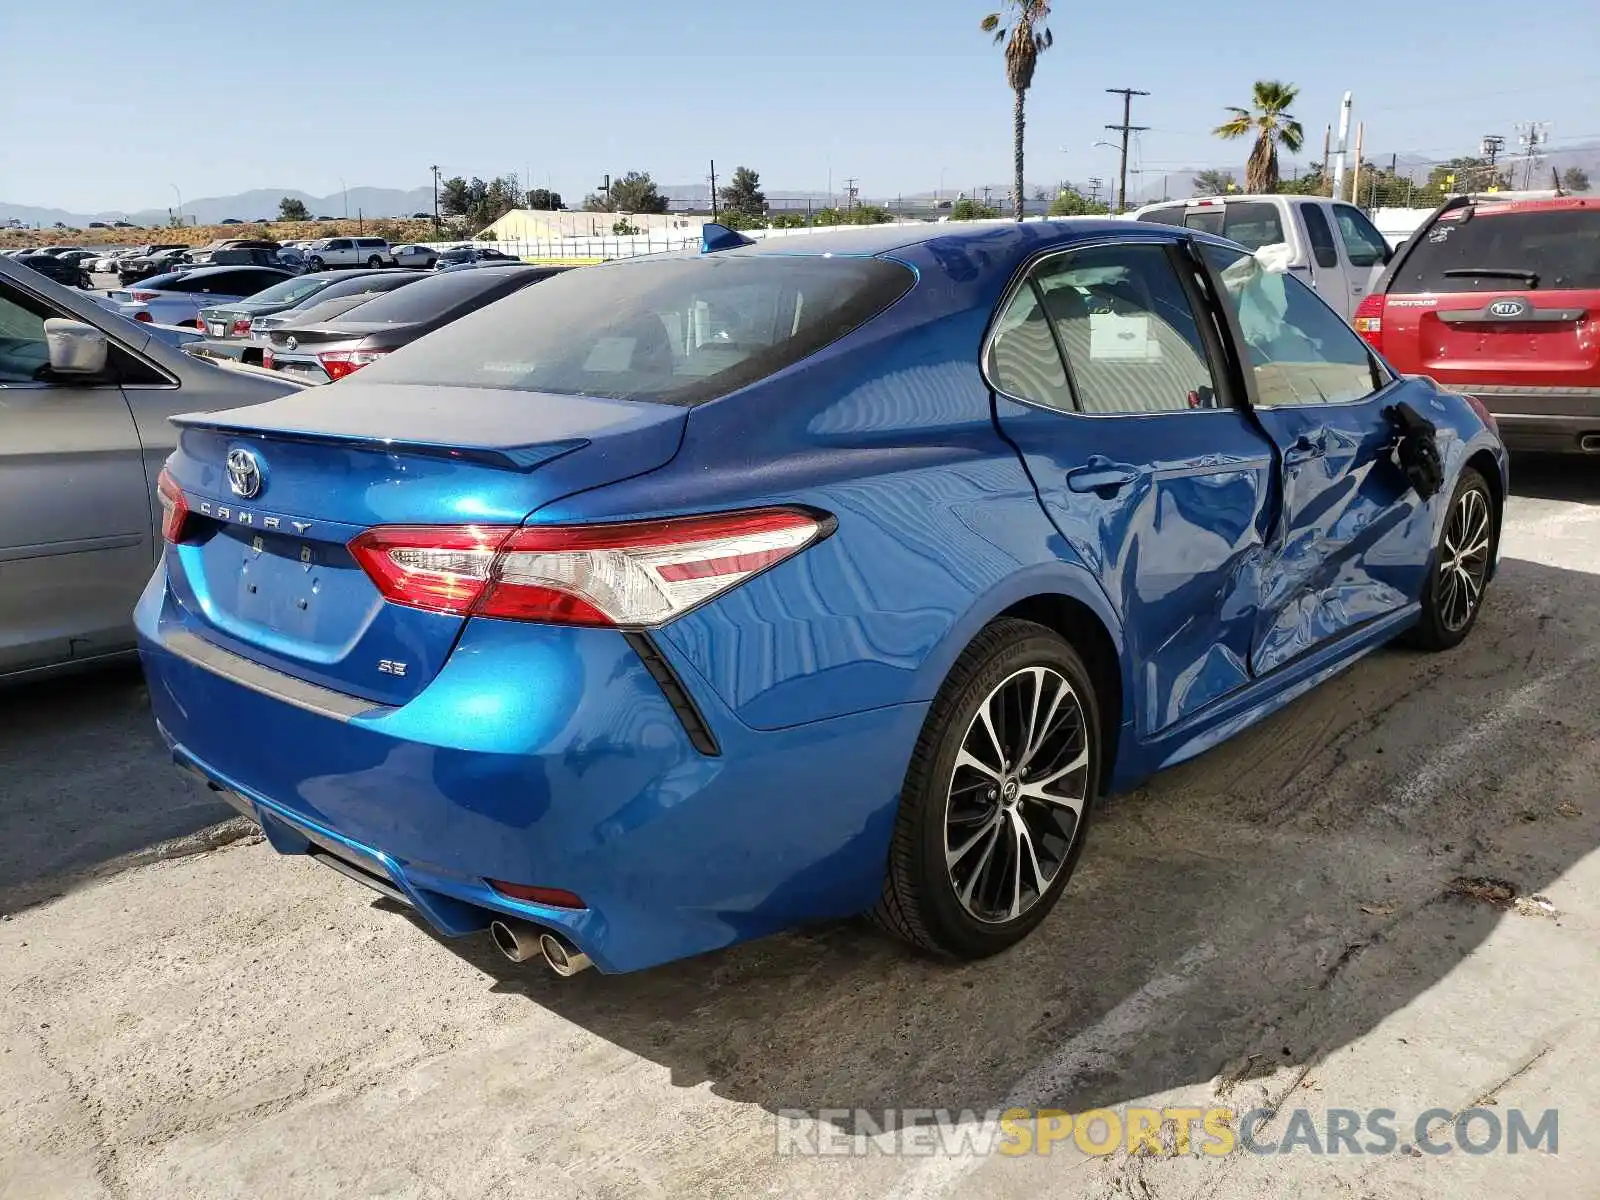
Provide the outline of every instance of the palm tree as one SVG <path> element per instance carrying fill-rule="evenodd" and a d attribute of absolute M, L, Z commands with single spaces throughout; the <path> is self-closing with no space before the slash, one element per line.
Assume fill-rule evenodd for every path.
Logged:
<path fill-rule="evenodd" d="M 1048 0 L 1008 0 L 1005 10 L 987 15 L 981 22 L 981 29 L 994 35 L 995 44 L 1004 44 L 1007 81 L 1014 93 L 1013 137 L 1014 141 L 1014 182 L 1012 192 L 1017 222 L 1023 220 L 1025 198 L 1024 173 L 1025 96 L 1033 81 L 1039 55 L 1053 44 L 1053 36 L 1045 25 L 1050 12 Z"/>
<path fill-rule="evenodd" d="M 1255 135 L 1255 141 L 1246 164 L 1246 191 L 1252 193 L 1268 193 L 1276 191 L 1279 181 L 1278 149 L 1280 145 L 1290 153 L 1297 153 L 1303 145 L 1304 133 L 1302 126 L 1287 110 L 1298 97 L 1298 87 L 1275 80 L 1256 81 L 1253 90 L 1254 111 L 1228 106 L 1234 116 L 1214 130 L 1214 134 L 1227 140 Z"/>

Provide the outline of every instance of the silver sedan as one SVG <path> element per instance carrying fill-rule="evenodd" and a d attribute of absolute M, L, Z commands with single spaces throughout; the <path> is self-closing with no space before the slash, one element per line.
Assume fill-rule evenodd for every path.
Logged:
<path fill-rule="evenodd" d="M 414 244 L 403 244 L 391 247 L 391 252 L 397 266 L 425 269 L 432 269 L 438 257 L 439 251 L 424 245 Z"/>
<path fill-rule="evenodd" d="M 171 415 L 256 404 L 297 389 L 295 381 L 216 367 L 185 354 L 167 340 L 174 332 L 134 323 L 24 267 L 0 259 L 0 683 L 112 657 L 134 649 L 131 612 L 154 566 L 162 538 L 158 476 L 177 439 Z"/>
<path fill-rule="evenodd" d="M 248 266 L 192 267 L 155 276 L 95 298 L 98 303 L 136 321 L 169 325 L 198 326 L 200 309 L 242 300 L 292 277 L 292 272 L 275 268 Z"/>

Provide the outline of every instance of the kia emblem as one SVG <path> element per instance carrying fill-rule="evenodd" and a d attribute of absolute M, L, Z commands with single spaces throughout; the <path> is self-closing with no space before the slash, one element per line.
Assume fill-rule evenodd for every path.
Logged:
<path fill-rule="evenodd" d="M 1529 310 L 1526 302 L 1520 299 L 1504 299 L 1492 303 L 1489 307 L 1490 315 L 1501 318 L 1513 318 L 1521 316 Z"/>

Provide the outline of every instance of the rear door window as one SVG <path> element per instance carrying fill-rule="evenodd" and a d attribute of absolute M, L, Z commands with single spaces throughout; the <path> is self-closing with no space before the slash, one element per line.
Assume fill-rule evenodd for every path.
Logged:
<path fill-rule="evenodd" d="M 1253 251 L 1267 245 L 1286 242 L 1286 238 L 1277 205 L 1269 202 L 1245 202 L 1226 203 L 1223 207 L 1223 217 L 1220 230 L 1221 235 Z M 1201 228 L 1192 222 L 1185 222 L 1193 228 Z"/>
<path fill-rule="evenodd" d="M 1299 209 L 1306 226 L 1315 261 L 1318 267 L 1329 269 L 1337 267 L 1339 262 L 1337 249 L 1332 230 L 1320 206 L 1313 203 L 1301 203 Z"/>
<path fill-rule="evenodd" d="M 1388 289 L 1392 293 L 1444 293 L 1540 289 L 1600 289 L 1600 208 L 1573 209 L 1477 212 L 1466 221 L 1449 213 L 1414 238 L 1415 242 Z"/>
<path fill-rule="evenodd" d="M 790 366 L 862 325 L 902 296 L 915 281 L 907 267 L 886 260 L 814 255 L 719 255 L 632 261 L 570 271 L 448 326 L 394 358 L 367 368 L 361 375 L 379 381 L 523 390 L 691 405 L 714 399 Z M 376 306 L 417 297 L 433 281 L 425 281 L 359 309 L 363 321 Z M 497 273 L 492 269 L 447 274 L 440 281 Z"/>

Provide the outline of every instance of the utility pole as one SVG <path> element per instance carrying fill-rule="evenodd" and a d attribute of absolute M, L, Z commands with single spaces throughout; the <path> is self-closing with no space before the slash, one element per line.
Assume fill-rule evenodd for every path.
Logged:
<path fill-rule="evenodd" d="M 856 205 L 857 198 L 859 193 L 858 178 L 850 177 L 845 180 L 846 212 L 852 211 Z"/>
<path fill-rule="evenodd" d="M 1531 187 L 1534 174 L 1540 158 L 1537 147 L 1549 141 L 1549 127 L 1547 122 L 1530 122 L 1525 125 L 1518 126 L 1520 144 L 1523 148 L 1525 157 L 1524 186 Z"/>
<path fill-rule="evenodd" d="M 434 208 L 434 223 L 436 234 L 440 227 L 439 190 L 440 169 L 436 164 L 430 167 L 433 176 Z"/>
<path fill-rule="evenodd" d="M 1098 205 L 1098 196 L 1100 191 L 1104 185 L 1103 181 L 1097 177 L 1091 177 L 1088 181 L 1091 203 Z"/>
<path fill-rule="evenodd" d="M 719 216 L 716 173 L 714 160 L 710 160 L 710 185 L 711 207 L 713 221 L 717 220 Z"/>
<path fill-rule="evenodd" d="M 1355 146 L 1355 156 L 1354 173 L 1352 177 L 1350 197 L 1351 203 L 1359 206 L 1360 199 L 1359 188 L 1364 138 L 1364 122 L 1360 122 L 1357 127 Z"/>
<path fill-rule="evenodd" d="M 1106 129 L 1121 132 L 1121 150 L 1117 207 L 1119 213 L 1126 211 L 1126 187 L 1129 141 L 1131 133 L 1144 131 L 1149 127 L 1136 127 L 1131 125 L 1131 100 L 1133 95 L 1148 96 L 1148 92 L 1130 88 L 1109 88 L 1104 90 L 1109 94 L 1121 94 L 1124 99 L 1123 121 L 1120 125 L 1108 124 Z"/>
<path fill-rule="evenodd" d="M 1325 133 L 1323 146 L 1321 178 L 1324 186 L 1328 186 L 1328 178 L 1332 130 L 1331 123 L 1325 127 Z"/>

